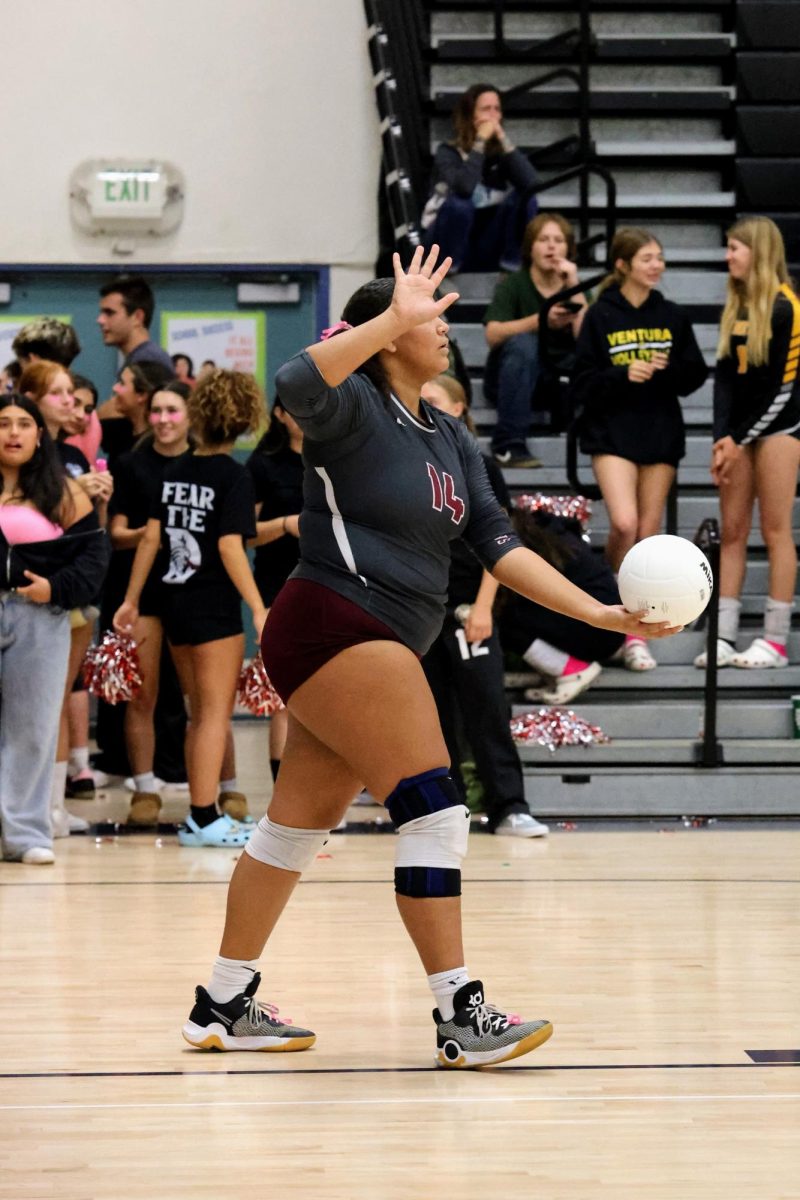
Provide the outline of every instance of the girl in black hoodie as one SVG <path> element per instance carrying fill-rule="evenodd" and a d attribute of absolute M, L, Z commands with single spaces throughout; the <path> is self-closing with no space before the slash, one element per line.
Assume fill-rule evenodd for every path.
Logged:
<path fill-rule="evenodd" d="M 625 554 L 636 542 L 661 530 L 666 499 L 685 451 L 684 425 L 679 398 L 690 394 L 702 385 L 708 372 L 686 312 L 655 289 L 665 268 L 662 246 L 646 229 L 626 228 L 618 231 L 610 248 L 614 271 L 601 286 L 598 300 L 588 310 L 579 336 L 572 394 L 580 415 L 580 450 L 592 456 L 592 465 L 611 521 L 605 555 L 616 572 Z M 657 665 L 643 639 L 628 638 L 622 655 L 626 666 L 634 670 L 648 670 Z"/>

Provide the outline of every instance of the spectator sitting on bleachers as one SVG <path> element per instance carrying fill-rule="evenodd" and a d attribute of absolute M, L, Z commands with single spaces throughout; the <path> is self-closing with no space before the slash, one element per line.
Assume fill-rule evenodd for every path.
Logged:
<path fill-rule="evenodd" d="M 625 554 L 637 541 L 660 532 L 667 498 L 685 449 L 684 423 L 679 398 L 699 389 L 709 374 L 688 316 L 680 306 L 666 299 L 656 288 L 666 265 L 658 239 L 644 229 L 623 228 L 614 237 L 610 256 L 614 269 L 600 287 L 597 301 L 586 312 L 578 341 L 572 388 L 576 408 L 580 408 L 580 451 L 591 456 L 593 469 L 611 522 L 605 554 L 616 572 Z M 629 637 L 623 652 L 624 665 L 632 670 L 650 670 L 658 664 L 642 638 Z"/>
<path fill-rule="evenodd" d="M 491 447 L 497 462 L 506 467 L 533 467 L 541 465 L 529 452 L 526 441 L 532 421 L 537 385 L 554 366 L 559 372 L 569 370 L 586 303 L 582 294 L 576 295 L 568 306 L 557 305 L 550 310 L 548 321 L 552 364 L 542 364 L 539 352 L 539 311 L 544 300 L 579 282 L 575 261 L 575 240 L 571 225 L 559 214 L 541 213 L 527 225 L 522 245 L 522 267 L 500 280 L 484 316 L 485 333 L 490 348 L 484 384 L 486 397 L 497 406 L 497 421 Z"/>
<path fill-rule="evenodd" d="M 788 275 L 782 234 L 773 221 L 764 217 L 748 217 L 736 223 L 729 232 L 726 257 L 729 273 L 727 299 L 721 323 L 714 393 L 714 417 L 711 474 L 719 488 L 722 517 L 718 665 L 745 668 L 774 668 L 788 665 L 787 648 L 797 575 L 797 552 L 792 524 L 800 457 L 800 299 Z M 739 596 L 746 572 L 747 547 L 754 501 L 758 500 L 761 528 L 769 559 L 769 585 L 763 632 L 745 652 L 736 653 L 740 606 Z M 704 667 L 707 659 L 704 653 L 695 660 L 695 666 Z"/>
<path fill-rule="evenodd" d="M 425 246 L 440 245 L 441 255 L 452 257 L 451 275 L 457 270 L 494 271 L 499 268 L 515 270 L 519 263 L 519 247 L 526 220 L 536 212 L 536 200 L 530 194 L 537 181 L 536 172 L 526 156 L 513 146 L 502 126 L 503 116 L 499 92 L 492 84 L 480 83 L 469 87 L 457 101 L 453 114 L 455 142 L 440 144 L 436 151 L 432 175 L 432 191 L 421 219 Z"/>
<path fill-rule="evenodd" d="M 612 657 L 624 643 L 623 635 L 594 627 L 543 607 L 514 592 L 503 591 L 498 609 L 500 638 L 504 649 L 516 653 L 545 678 L 540 686 L 526 691 L 526 699 L 553 704 L 567 704 L 587 688 L 601 673 L 601 662 Z M 573 583 L 604 604 L 620 604 L 616 581 L 605 559 L 593 551 L 584 540 L 578 522 L 544 513 L 515 509 L 512 514 L 513 524 L 524 545 L 538 554 Z"/>

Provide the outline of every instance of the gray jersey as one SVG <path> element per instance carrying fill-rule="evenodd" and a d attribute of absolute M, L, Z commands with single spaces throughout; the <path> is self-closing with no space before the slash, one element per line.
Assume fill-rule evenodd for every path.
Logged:
<path fill-rule="evenodd" d="M 407 645 L 422 655 L 441 629 L 447 595 L 451 541 L 462 536 L 488 570 L 520 543 L 493 494 L 478 446 L 462 423 L 422 403 L 418 420 L 395 398 L 385 399 L 365 376 L 355 373 L 336 388 L 327 387 L 311 357 L 303 351 L 279 369 L 275 384 L 282 404 L 293 415 L 304 432 L 304 506 L 300 523 L 300 562 L 292 576 L 324 584 L 359 605 L 396 632 Z"/>

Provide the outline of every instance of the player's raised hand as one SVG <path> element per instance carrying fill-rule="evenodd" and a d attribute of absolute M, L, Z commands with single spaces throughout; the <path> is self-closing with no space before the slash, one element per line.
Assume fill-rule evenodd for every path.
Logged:
<path fill-rule="evenodd" d="M 426 258 L 423 247 L 417 246 L 407 271 L 404 271 L 398 253 L 393 254 L 395 285 L 391 307 L 396 318 L 409 329 L 439 316 L 458 299 L 458 292 L 451 292 L 437 300 L 434 295 L 447 274 L 453 260 L 447 256 L 440 265 L 436 266 L 439 254 L 439 246 L 434 244 Z"/>

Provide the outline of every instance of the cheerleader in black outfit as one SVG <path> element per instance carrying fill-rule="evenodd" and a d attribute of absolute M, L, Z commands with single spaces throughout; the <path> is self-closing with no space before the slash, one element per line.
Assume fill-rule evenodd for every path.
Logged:
<path fill-rule="evenodd" d="M 611 521 L 605 555 L 616 572 L 626 552 L 638 541 L 661 530 L 667 496 L 685 449 L 684 425 L 679 399 L 699 389 L 708 373 L 688 317 L 679 305 L 665 299 L 656 287 L 665 268 L 662 246 L 647 230 L 628 228 L 618 231 L 610 248 L 614 271 L 601 286 L 597 302 L 588 309 L 578 341 L 573 384 L 574 401 L 582 409 L 580 449 L 592 457 L 592 465 Z M 625 665 L 634 670 L 650 670 L 657 664 L 642 638 L 629 638 L 623 651 Z"/>
<path fill-rule="evenodd" d="M 766 217 L 750 217 L 739 222 L 729 231 L 726 258 L 729 272 L 728 297 L 722 316 L 714 392 L 714 423 L 711 474 L 720 491 L 722 530 L 718 664 L 746 668 L 774 668 L 788 665 L 787 647 L 797 575 L 797 553 L 791 525 L 800 458 L 800 300 L 788 277 L 783 239 L 777 226 Z M 740 605 L 739 597 L 746 570 L 747 547 L 754 501 L 758 499 L 761 528 L 769 559 L 769 585 L 763 632 L 746 651 L 736 653 Z M 705 666 L 705 654 L 695 660 L 696 666 Z"/>
<path fill-rule="evenodd" d="M 281 588 L 297 565 L 299 558 L 299 517 L 303 504 L 302 430 L 277 397 L 272 407 L 270 425 L 245 465 L 253 478 L 256 499 L 257 545 L 254 562 L 254 576 L 267 612 Z M 288 714 L 284 709 L 271 715 L 269 733 L 269 755 L 273 779 L 277 778 L 288 730 Z"/>

